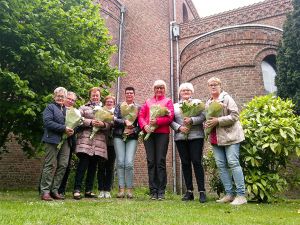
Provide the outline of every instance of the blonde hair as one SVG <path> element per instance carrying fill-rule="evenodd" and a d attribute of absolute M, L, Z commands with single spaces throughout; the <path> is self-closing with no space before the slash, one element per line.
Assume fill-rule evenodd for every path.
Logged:
<path fill-rule="evenodd" d="M 212 82 L 214 82 L 220 85 L 222 84 L 220 79 L 216 77 L 212 77 L 207 81 L 208 85 Z"/>
<path fill-rule="evenodd" d="M 154 88 L 157 86 L 164 86 L 164 87 L 166 91 L 167 87 L 165 81 L 161 80 L 156 80 L 153 85 L 153 89 Z"/>
<path fill-rule="evenodd" d="M 194 92 L 194 88 L 192 84 L 187 82 L 188 83 L 182 83 L 179 87 L 178 93 L 179 91 L 179 93 L 183 90 L 190 90 L 193 94 Z"/>
<path fill-rule="evenodd" d="M 112 99 L 114 102 L 115 105 L 115 97 L 111 95 L 109 95 L 105 97 L 104 100 L 104 106 L 105 104 L 108 99 Z"/>
<path fill-rule="evenodd" d="M 99 91 L 101 97 L 101 89 L 98 87 L 92 87 L 89 91 L 89 97 L 91 97 L 91 93 L 94 92 L 95 92 Z"/>

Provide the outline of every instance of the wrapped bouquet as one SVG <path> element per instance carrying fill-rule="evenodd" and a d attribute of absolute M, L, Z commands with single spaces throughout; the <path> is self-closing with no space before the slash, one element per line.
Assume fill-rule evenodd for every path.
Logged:
<path fill-rule="evenodd" d="M 220 116 L 222 112 L 223 106 L 222 104 L 216 101 L 212 101 L 206 109 L 206 121 L 214 117 L 218 117 Z M 210 128 L 205 128 L 204 133 L 205 131 L 205 139 L 207 139 L 209 134 L 210 134 L 213 128 L 214 127 L 208 127 Z"/>
<path fill-rule="evenodd" d="M 138 115 L 138 108 L 137 106 L 133 104 L 129 104 L 129 105 L 125 102 L 123 102 L 120 106 L 121 115 L 124 120 L 128 120 L 132 125 L 136 119 Z M 126 132 L 125 132 L 123 134 L 123 139 L 125 142 L 128 136 Z M 126 128 L 125 126 L 125 130 L 126 131 L 127 126 Z"/>
<path fill-rule="evenodd" d="M 65 122 L 66 127 L 73 129 L 78 126 L 82 124 L 84 119 L 81 115 L 79 110 L 75 108 L 71 107 L 68 110 L 67 108 Z M 62 139 L 59 144 L 58 143 L 57 149 L 61 149 L 62 146 L 64 142 L 67 138 L 67 134 L 64 133 L 62 137 Z"/>
<path fill-rule="evenodd" d="M 150 108 L 150 120 L 153 120 L 159 117 L 168 115 L 169 113 L 169 112 L 168 108 L 163 106 L 157 105 L 152 105 Z M 153 132 L 157 127 L 157 125 L 150 125 L 151 132 Z M 147 140 L 150 136 L 151 133 L 147 133 L 145 137 L 144 136 L 144 140 Z"/>
<path fill-rule="evenodd" d="M 183 102 L 180 106 L 181 113 L 183 117 L 194 117 L 200 115 L 201 112 L 205 109 L 205 105 L 204 103 L 200 101 L 201 102 L 194 103 L 190 101 L 183 101 Z M 188 137 L 189 133 L 188 133 L 186 135 L 185 133 L 186 140 Z M 186 127 L 191 128 L 191 125 L 187 125 Z"/>
<path fill-rule="evenodd" d="M 94 109 L 94 119 L 100 121 L 109 123 L 112 122 L 114 117 L 112 112 L 111 112 L 104 108 L 100 106 L 96 106 Z M 90 139 L 93 139 L 94 136 L 100 128 L 99 127 L 95 127 L 93 126 L 92 132 L 90 136 Z"/>

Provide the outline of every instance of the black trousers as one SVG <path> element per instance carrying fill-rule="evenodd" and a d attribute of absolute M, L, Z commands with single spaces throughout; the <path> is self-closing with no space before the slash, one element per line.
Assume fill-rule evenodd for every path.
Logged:
<path fill-rule="evenodd" d="M 114 175 L 114 167 L 116 156 L 114 148 L 114 146 L 107 146 L 108 156 L 108 160 L 103 160 L 98 163 L 98 170 L 97 174 L 98 184 L 98 190 L 101 191 L 111 191 Z"/>
<path fill-rule="evenodd" d="M 144 141 L 144 145 L 146 150 L 147 158 L 148 172 L 150 193 L 156 193 L 161 194 L 165 193 L 166 186 L 167 182 L 166 163 L 166 157 L 168 149 L 169 138 L 169 134 L 159 133 L 152 133 L 147 141 Z"/>
<path fill-rule="evenodd" d="M 81 191 L 82 182 L 85 174 L 87 170 L 85 187 L 85 191 L 90 193 L 93 189 L 94 180 L 96 172 L 98 162 L 101 157 L 95 155 L 91 156 L 85 153 L 78 153 L 77 156 L 79 158 L 79 162 L 77 168 L 75 178 L 74 191 Z"/>
<path fill-rule="evenodd" d="M 205 191 L 204 171 L 202 163 L 203 153 L 203 138 L 199 138 L 201 139 L 187 140 L 183 140 L 175 141 L 179 154 L 181 161 L 183 174 L 187 190 L 189 190 L 193 191 L 192 166 L 193 165 L 195 175 L 198 188 L 198 191 Z"/>

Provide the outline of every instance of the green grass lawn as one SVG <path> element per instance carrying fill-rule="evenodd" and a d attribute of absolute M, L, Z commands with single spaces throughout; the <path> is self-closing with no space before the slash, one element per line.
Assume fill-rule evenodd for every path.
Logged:
<path fill-rule="evenodd" d="M 146 189 L 139 189 L 135 191 L 136 196 L 133 200 L 111 198 L 113 199 L 84 199 L 77 201 L 72 199 L 71 193 L 68 193 L 66 201 L 61 201 L 45 202 L 40 200 L 37 192 L 31 191 L 0 191 L 0 224 L 6 225 L 11 224 L 65 224 L 69 225 L 78 224 L 141 224 L 145 225 L 150 224 L 248 224 L 279 224 L 281 225 L 294 224 L 300 225 L 300 200 L 286 200 L 270 204 L 264 204 L 250 203 L 237 207 L 226 204 L 217 204 L 213 198 L 209 198 L 207 203 L 201 205 L 198 201 L 188 202 L 181 202 L 180 196 L 167 193 L 166 200 L 162 201 L 153 200 L 149 200 Z"/>

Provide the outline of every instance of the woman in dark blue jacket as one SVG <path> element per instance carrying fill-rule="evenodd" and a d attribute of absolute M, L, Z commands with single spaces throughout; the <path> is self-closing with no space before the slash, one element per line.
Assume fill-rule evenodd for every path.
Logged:
<path fill-rule="evenodd" d="M 65 121 L 66 109 L 64 105 L 64 101 L 68 92 L 64 87 L 59 87 L 54 90 L 54 102 L 49 104 L 45 109 L 43 113 L 44 132 L 42 140 L 45 146 L 45 150 L 46 150 L 44 166 L 43 167 L 40 185 L 41 199 L 47 201 L 51 201 L 54 199 L 61 200 L 65 198 L 57 192 L 60 185 L 66 169 L 70 152 L 68 143 L 66 140 L 62 145 L 61 149 L 57 149 L 57 147 L 62 138 L 62 135 L 65 133 L 69 136 L 73 134 L 74 130 L 65 126 Z"/>

